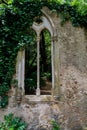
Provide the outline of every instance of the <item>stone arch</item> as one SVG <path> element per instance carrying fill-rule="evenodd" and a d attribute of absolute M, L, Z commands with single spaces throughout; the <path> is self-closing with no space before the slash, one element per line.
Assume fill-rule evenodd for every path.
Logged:
<path fill-rule="evenodd" d="M 42 22 L 39 24 L 35 22 L 34 22 L 32 27 L 35 31 L 37 34 L 37 36 L 39 36 L 41 31 L 45 28 L 48 30 L 49 30 L 49 31 L 51 35 L 51 37 L 53 37 L 57 36 L 57 29 L 56 31 L 55 26 L 52 20 L 52 19 L 47 13 L 44 8 L 40 11 L 42 11 L 42 15 L 41 18 Z"/>
<path fill-rule="evenodd" d="M 37 52 L 37 67 L 38 65 L 37 70 L 38 74 L 37 75 L 38 79 L 37 77 L 37 86 L 36 95 L 40 95 L 40 89 L 39 85 L 40 81 L 39 80 L 39 75 L 38 77 L 39 73 L 39 48 L 40 36 L 41 30 L 42 32 L 45 28 L 46 29 L 50 32 L 51 36 L 51 59 L 52 63 L 51 61 L 52 65 L 52 94 L 55 95 L 55 93 L 54 89 L 56 90 L 58 89 L 55 89 L 55 77 L 57 77 L 55 73 L 56 73 L 55 70 L 55 45 L 57 42 L 57 29 L 56 31 L 54 23 L 53 21 L 49 14 L 46 14 L 48 13 L 44 10 L 46 9 L 42 9 L 42 14 L 41 18 L 42 22 L 38 24 L 39 23 L 34 22 L 32 26 L 32 29 L 36 32 L 37 36 L 37 49 L 38 47 Z M 25 68 L 24 70 L 25 66 L 25 50 L 20 50 L 18 53 L 17 59 L 16 70 L 16 77 L 18 81 L 18 87 L 23 89 L 22 90 L 23 95 L 25 94 L 24 85 L 24 80 Z M 19 59 L 21 60 L 18 60 Z"/>
<path fill-rule="evenodd" d="M 55 63 L 54 58 L 54 45 L 53 45 L 55 41 L 56 41 L 55 36 L 57 36 L 57 32 L 56 32 L 54 24 L 50 16 L 46 13 L 44 9 L 42 9 L 43 16 L 42 14 L 41 18 L 42 22 L 38 24 L 39 23 L 34 22 L 32 27 L 35 32 L 36 32 L 37 36 L 37 73 L 38 71 L 37 75 L 37 88 L 36 95 L 40 95 L 40 88 L 39 83 L 40 85 L 39 76 L 38 75 L 40 75 L 39 70 L 39 52 L 40 44 L 39 46 L 40 38 L 40 33 L 45 29 L 46 29 L 50 32 L 51 36 L 51 57 L 52 71 L 52 89 L 54 89 L 54 78 L 55 80 L 54 75 L 54 61 Z"/>

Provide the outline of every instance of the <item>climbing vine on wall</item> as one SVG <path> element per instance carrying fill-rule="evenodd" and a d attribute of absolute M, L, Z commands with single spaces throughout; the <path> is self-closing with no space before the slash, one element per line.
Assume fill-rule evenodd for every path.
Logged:
<path fill-rule="evenodd" d="M 37 16 L 41 16 L 41 9 L 43 6 L 47 6 L 51 11 L 56 11 L 61 18 L 61 24 L 63 24 L 68 20 L 70 20 L 72 22 L 73 26 L 79 26 L 83 27 L 83 26 L 87 27 L 87 2 L 83 0 L 65 0 L 67 1 L 61 0 L 7 0 L 4 1 L 6 2 L 0 1 L 0 107 L 5 107 L 8 103 L 8 98 L 7 94 L 10 88 L 11 83 L 13 74 L 15 74 L 15 70 L 16 58 L 18 50 L 23 47 L 27 45 L 27 44 L 31 44 L 31 43 L 33 39 L 31 31 L 30 32 L 33 21 L 36 19 Z"/>

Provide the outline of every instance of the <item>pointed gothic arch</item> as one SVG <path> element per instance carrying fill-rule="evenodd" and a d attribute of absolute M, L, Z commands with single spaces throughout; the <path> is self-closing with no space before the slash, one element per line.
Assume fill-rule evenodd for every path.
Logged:
<path fill-rule="evenodd" d="M 36 32 L 37 38 L 37 86 L 36 95 L 40 95 L 40 76 L 39 78 L 40 73 L 39 64 L 40 66 L 39 56 L 39 52 L 40 44 L 39 46 L 40 38 L 40 33 L 45 29 L 46 29 L 50 32 L 51 36 L 51 56 L 52 72 L 52 95 L 55 95 L 55 83 L 56 85 L 55 80 L 56 82 L 55 77 L 56 77 L 55 74 L 56 76 L 55 71 L 55 44 L 57 41 L 57 31 L 55 27 L 54 22 L 53 22 L 51 17 L 47 14 L 43 8 L 42 11 L 43 15 L 41 17 L 42 22 L 40 23 L 34 22 L 32 26 L 32 29 Z M 18 81 L 18 88 L 22 88 L 22 95 L 26 94 L 25 93 L 24 85 L 24 81 L 25 77 L 24 78 L 25 72 L 25 50 L 20 50 L 18 53 L 17 59 L 16 70 L 16 78 Z"/>

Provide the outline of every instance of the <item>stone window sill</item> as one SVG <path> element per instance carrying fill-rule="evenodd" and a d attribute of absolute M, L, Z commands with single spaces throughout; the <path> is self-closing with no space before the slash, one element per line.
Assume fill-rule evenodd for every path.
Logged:
<path fill-rule="evenodd" d="M 53 99 L 53 96 L 51 95 L 38 95 L 40 96 L 34 95 L 25 95 L 24 98 L 25 101 L 34 102 L 47 102 L 51 101 L 52 103 Z"/>

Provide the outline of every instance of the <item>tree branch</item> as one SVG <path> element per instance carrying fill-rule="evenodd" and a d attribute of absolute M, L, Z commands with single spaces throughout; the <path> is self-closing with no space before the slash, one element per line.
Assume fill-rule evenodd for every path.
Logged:
<path fill-rule="evenodd" d="M 2 0 L 0 0 L 0 4 L 4 3 L 4 4 L 8 5 L 6 1 Z"/>

